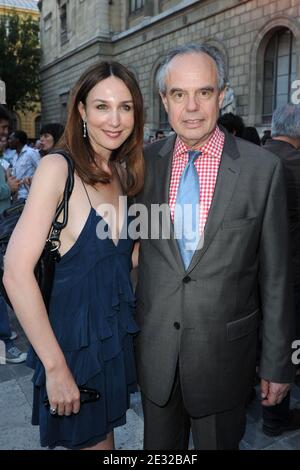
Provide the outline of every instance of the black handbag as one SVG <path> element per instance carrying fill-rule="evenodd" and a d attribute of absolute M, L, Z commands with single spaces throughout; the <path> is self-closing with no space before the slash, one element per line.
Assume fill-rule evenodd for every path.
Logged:
<path fill-rule="evenodd" d="M 21 214 L 25 205 L 25 199 L 19 199 L 0 214 L 0 246 L 1 254 L 5 253 L 10 237 L 15 226 L 18 221 Z"/>
<path fill-rule="evenodd" d="M 56 263 L 60 261 L 60 255 L 59 251 L 60 245 L 60 234 L 62 229 L 67 225 L 68 219 L 68 202 L 72 192 L 74 184 L 74 164 L 68 153 L 59 149 L 51 153 L 60 154 L 66 159 L 68 166 L 68 175 L 64 191 L 62 200 L 57 208 L 48 237 L 46 241 L 45 246 L 38 262 L 37 263 L 34 271 L 37 282 L 41 291 L 46 308 L 48 308 L 53 284 Z M 0 260 L 1 264 L 0 269 L 0 291 L 6 302 L 11 306 L 11 303 L 3 284 L 3 276 L 4 268 L 3 264 L 4 257 L 9 240 L 14 228 L 17 223 L 25 205 L 25 201 L 18 200 L 15 204 L 4 211 L 0 217 Z M 58 220 L 62 214 L 62 221 Z"/>

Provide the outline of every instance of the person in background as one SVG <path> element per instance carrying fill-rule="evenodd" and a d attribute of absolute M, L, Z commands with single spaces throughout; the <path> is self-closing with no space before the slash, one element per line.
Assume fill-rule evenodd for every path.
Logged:
<path fill-rule="evenodd" d="M 286 183 L 288 210 L 293 269 L 294 275 L 293 279 L 295 308 L 296 314 L 296 338 L 300 340 L 300 105 L 289 103 L 275 110 L 272 117 L 271 133 L 271 137 L 263 147 L 279 157 L 283 164 Z M 270 408 L 263 407 L 263 431 L 266 435 L 273 436 L 281 435 L 283 432 L 300 429 L 300 409 L 290 409 L 290 393 L 289 393 L 280 404 Z"/>
<path fill-rule="evenodd" d="M 271 130 L 267 129 L 263 131 L 263 135 L 261 139 L 261 145 L 265 146 L 264 145 L 268 142 L 267 141 L 272 139 L 271 134 Z"/>
<path fill-rule="evenodd" d="M 243 119 L 241 117 L 230 112 L 231 113 L 226 113 L 219 117 L 217 122 L 218 124 L 223 126 L 229 132 L 235 136 L 238 137 L 242 137 L 243 132 L 245 127 Z"/>
<path fill-rule="evenodd" d="M 243 131 L 241 136 L 242 138 L 251 142 L 259 146 L 261 145 L 261 141 L 258 133 L 256 128 L 251 126 L 246 126 Z"/>
<path fill-rule="evenodd" d="M 14 341 L 17 336 L 16 332 L 11 330 L 7 305 L 2 295 L 0 295 L 0 341 L 3 341 L 5 345 L 5 357 L 1 358 L 0 363 L 4 362 L 11 363 L 21 363 L 26 361 L 27 354 L 19 350 L 15 345 Z M 10 206 L 12 194 L 18 192 L 19 182 L 16 178 L 10 176 L 6 177 L 5 171 L 2 165 L 0 165 L 0 214 L 7 208 Z M 9 130 L 10 116 L 4 107 L 0 104 L 0 149 L 4 148 Z"/>
<path fill-rule="evenodd" d="M 8 141 L 10 148 L 16 150 L 16 154 L 12 162 L 11 174 L 18 179 L 20 183 L 17 195 L 17 199 L 27 199 L 32 178 L 34 174 L 39 163 L 40 157 L 37 151 L 33 149 L 27 145 L 27 135 L 24 131 L 18 130 L 20 131 L 15 131 L 10 134 Z"/>
<path fill-rule="evenodd" d="M 155 133 L 155 140 L 153 141 L 161 140 L 159 139 L 164 139 L 166 137 L 164 131 L 160 130 L 157 130 Z"/>
<path fill-rule="evenodd" d="M 4 106 L 0 104 L 0 137 L 4 136 L 8 136 L 9 130 L 10 117 L 8 112 Z"/>
<path fill-rule="evenodd" d="M 42 126 L 40 133 L 40 153 L 41 157 L 46 155 L 54 148 L 61 137 L 63 135 L 64 127 L 61 123 L 50 123 Z"/>
<path fill-rule="evenodd" d="M 39 153 L 41 149 L 41 143 L 40 139 L 37 139 L 35 142 L 34 146 L 35 150 L 37 150 Z"/>
<path fill-rule="evenodd" d="M 7 138 L 6 136 L 2 136 L 1 138 L 0 136 L 0 163 L 2 167 L 3 167 L 5 171 L 9 168 L 10 165 L 8 161 L 4 158 L 4 154 L 6 149 L 7 143 Z"/>

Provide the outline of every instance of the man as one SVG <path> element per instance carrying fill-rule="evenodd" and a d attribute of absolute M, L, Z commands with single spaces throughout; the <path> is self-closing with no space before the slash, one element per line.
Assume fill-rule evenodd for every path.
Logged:
<path fill-rule="evenodd" d="M 12 331 L 10 327 L 7 306 L 3 297 L 0 294 L 0 342 L 5 345 L 5 358 L 0 357 L 0 365 L 3 359 L 7 362 L 12 363 L 21 363 L 25 361 L 27 357 L 27 353 L 23 353 L 14 345 L 14 340 L 17 336 L 16 332 Z M 4 169 L 0 164 L 0 215 L 10 205 L 11 194 L 18 192 L 19 181 L 14 177 L 10 176 L 6 177 Z M 10 118 L 8 113 L 4 107 L 0 105 L 0 139 L 8 135 Z"/>
<path fill-rule="evenodd" d="M 12 173 L 21 183 L 18 190 L 17 199 L 21 199 L 22 198 L 27 199 L 32 178 L 37 167 L 40 159 L 39 153 L 35 150 L 31 148 L 27 145 L 27 134 L 23 131 L 19 131 L 11 133 L 8 140 L 10 148 L 16 150 L 16 155 L 13 160 L 12 165 Z"/>
<path fill-rule="evenodd" d="M 264 148 L 270 151 L 279 157 L 283 164 L 286 182 L 289 224 L 292 246 L 292 257 L 294 276 L 294 293 L 296 316 L 296 337 L 300 340 L 300 105 L 292 104 L 287 104 L 274 111 L 272 118 L 272 125 L 271 132 L 272 140 L 267 141 Z M 280 404 L 270 408 L 263 407 L 263 432 L 268 435 L 275 436 L 282 434 L 283 432 L 300 428 L 300 410 L 296 409 L 290 410 L 290 394 L 288 394 Z"/>
<path fill-rule="evenodd" d="M 147 206 L 149 213 L 153 204 L 168 203 L 172 222 L 170 238 L 141 239 L 139 274 L 137 289 L 137 317 L 141 330 L 136 342 L 136 357 L 143 404 L 145 428 L 144 445 L 146 449 L 187 449 L 191 425 L 195 449 L 237 449 L 245 428 L 245 406 L 255 375 L 258 321 L 263 320 L 263 348 L 260 367 L 262 403 L 268 407 L 280 402 L 287 393 L 293 374 L 291 359 L 294 327 L 294 317 L 289 269 L 287 217 L 281 164 L 277 157 L 246 141 L 238 139 L 216 126 L 224 94 L 226 80 L 224 63 L 218 51 L 210 45 L 188 45 L 171 51 L 163 63 L 158 74 L 160 94 L 175 135 L 146 147 L 145 151 L 146 175 L 144 189 L 136 201 Z M 183 206 L 199 209 L 196 238 L 192 233 L 196 223 Z"/>
<path fill-rule="evenodd" d="M 9 119 L 10 119 L 9 115 L 4 106 L 0 105 L 0 136 L 6 136 L 8 135 L 9 127 Z"/>
<path fill-rule="evenodd" d="M 263 131 L 263 135 L 261 139 L 261 145 L 265 145 L 269 139 L 270 141 L 271 139 L 271 131 L 268 129 L 267 129 Z"/>
<path fill-rule="evenodd" d="M 164 131 L 159 129 L 159 131 L 158 129 L 155 133 L 155 138 L 154 140 L 156 141 L 162 139 L 166 138 L 165 137 L 165 135 Z"/>

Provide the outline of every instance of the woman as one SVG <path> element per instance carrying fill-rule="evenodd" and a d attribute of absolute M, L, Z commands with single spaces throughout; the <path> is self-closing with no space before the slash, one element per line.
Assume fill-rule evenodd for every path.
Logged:
<path fill-rule="evenodd" d="M 70 153 L 75 165 L 75 181 L 69 204 L 68 224 L 61 233 L 60 260 L 57 264 L 48 317 L 33 271 L 44 246 L 56 208 L 61 200 L 68 173 L 66 160 L 59 154 L 44 156 L 36 172 L 25 209 L 12 237 L 7 251 L 4 281 L 16 313 L 35 351 L 30 354 L 30 365 L 35 368 L 34 384 L 33 424 L 40 424 L 41 446 L 63 446 L 70 449 L 114 449 L 113 428 L 125 424 L 130 392 L 136 391 L 136 382 L 132 341 L 138 330 L 132 316 L 133 296 L 129 278 L 133 242 L 120 231 L 126 227 L 127 215 L 124 205 L 119 204 L 119 196 L 136 194 L 141 188 L 143 180 L 142 142 L 143 138 L 143 108 L 141 92 L 133 75 L 120 64 L 104 62 L 90 68 L 79 80 L 75 87 L 63 138 L 59 145 Z M 100 393 L 100 400 L 80 405 L 79 385 L 90 388 Z M 108 233 L 112 234 L 112 239 L 97 236 L 99 222 L 105 222 Z M 107 206 L 116 212 L 117 217 L 108 219 Z M 44 404 L 46 397 L 49 401 L 51 414 Z"/>
<path fill-rule="evenodd" d="M 61 137 L 63 133 L 64 129 L 63 125 L 59 123 L 50 123 L 43 125 L 40 131 L 40 154 L 42 157 L 49 153 L 55 146 Z"/>

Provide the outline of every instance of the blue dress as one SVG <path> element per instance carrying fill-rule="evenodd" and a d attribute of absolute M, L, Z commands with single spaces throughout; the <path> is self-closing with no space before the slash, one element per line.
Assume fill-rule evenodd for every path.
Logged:
<path fill-rule="evenodd" d="M 43 402 L 46 397 L 45 376 L 44 367 L 31 347 L 26 364 L 35 369 L 33 377 L 34 393 L 32 423 L 40 426 L 41 445 L 50 447 L 61 446 L 71 449 L 78 449 L 91 446 L 105 439 L 108 433 L 118 426 L 125 424 L 131 393 L 137 391 L 133 344 L 133 337 L 139 330 L 133 318 L 134 297 L 130 280 L 131 260 L 133 242 L 128 236 L 121 238 L 116 246 L 111 238 L 101 239 L 97 236 L 97 226 L 99 222 L 107 226 L 92 206 L 86 223 L 76 242 L 57 264 L 53 289 L 49 309 L 49 319 L 55 335 L 65 356 L 68 365 L 77 384 L 95 389 L 100 392 L 101 398 L 97 402 L 81 404 L 80 413 L 69 416 L 51 416 Z M 127 227 L 123 227 L 122 235 L 127 234 Z"/>

